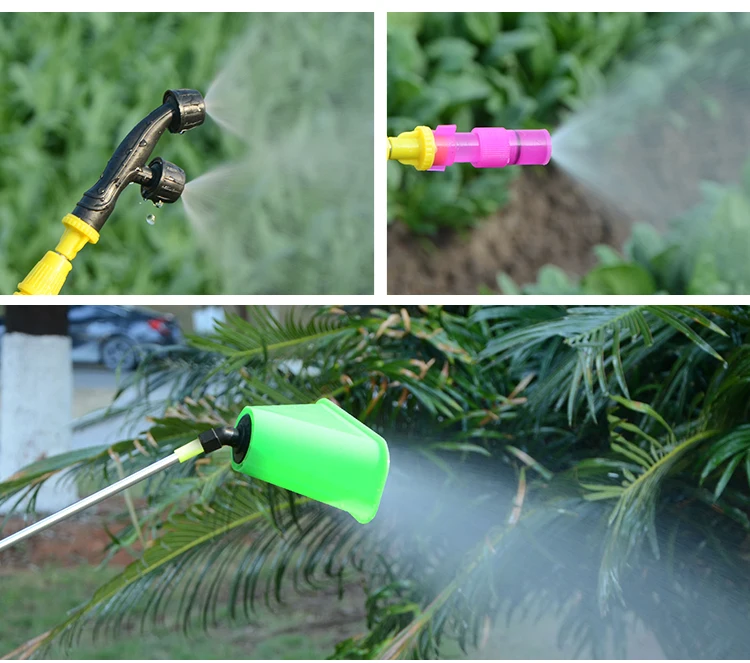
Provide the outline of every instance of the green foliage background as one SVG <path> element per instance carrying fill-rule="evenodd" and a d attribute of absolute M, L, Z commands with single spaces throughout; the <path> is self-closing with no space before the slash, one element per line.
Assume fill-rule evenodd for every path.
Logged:
<path fill-rule="evenodd" d="M 10 293 L 44 252 L 53 248 L 61 233 L 60 220 L 96 180 L 113 151 L 132 126 L 160 103 L 164 89 L 192 86 L 204 92 L 245 35 L 262 35 L 271 53 L 254 70 L 254 86 L 275 91 L 253 99 L 255 131 L 269 134 L 263 149 L 273 149 L 273 127 L 265 111 L 282 102 L 297 108 L 289 135 L 309 137 L 326 117 L 339 123 L 339 137 L 324 164 L 356 154 L 361 171 L 345 179 L 335 168 L 312 180 L 297 173 L 288 174 L 282 161 L 268 167 L 261 148 L 248 152 L 260 170 L 265 164 L 262 190 L 211 234 L 236 239 L 232 253 L 216 242 L 195 236 L 180 202 L 157 211 L 157 226 L 147 226 L 145 216 L 154 209 L 141 202 L 136 186 L 125 190 L 96 247 L 87 247 L 77 258 L 63 294 L 372 293 L 372 159 L 361 157 L 372 153 L 372 16 L 365 14 L 337 15 L 208 13 L 70 14 L 23 13 L 0 16 L 0 292 Z M 248 147 L 209 119 L 203 126 L 182 136 L 165 135 L 155 153 L 181 166 L 192 180 L 222 163 L 247 155 Z M 305 72 L 306 89 L 295 86 L 303 62 L 321 63 L 319 70 Z M 294 233 L 283 231 L 291 223 L 310 230 Z M 348 52 L 349 58 L 331 57 L 333 52 Z"/>

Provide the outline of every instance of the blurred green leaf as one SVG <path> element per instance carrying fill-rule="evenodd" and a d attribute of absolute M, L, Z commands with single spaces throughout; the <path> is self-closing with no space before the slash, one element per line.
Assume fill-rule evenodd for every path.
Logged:
<path fill-rule="evenodd" d="M 464 73 L 460 74 L 438 74 L 433 81 L 434 86 L 442 91 L 447 97 L 448 103 L 452 105 L 457 105 L 473 101 L 484 99 L 490 94 L 491 88 L 485 79 L 477 75 L 469 73 Z"/>
<path fill-rule="evenodd" d="M 586 294 L 602 294 L 615 295 L 636 294 L 647 295 L 656 293 L 656 285 L 651 275 L 643 268 L 635 264 L 623 264 L 611 266 L 604 266 L 596 268 L 587 274 L 582 281 L 582 285 Z"/>
<path fill-rule="evenodd" d="M 607 245 L 596 245 L 593 250 L 600 264 L 604 266 L 609 266 L 620 265 L 624 262 L 622 256 L 613 248 Z"/>
<path fill-rule="evenodd" d="M 495 12 L 467 12 L 462 15 L 465 26 L 470 37 L 477 43 L 483 45 L 489 44 L 493 39 L 500 29 L 500 14 Z"/>
<path fill-rule="evenodd" d="M 478 50 L 476 46 L 460 38 L 445 37 L 434 41 L 429 44 L 425 50 L 426 55 L 430 60 L 437 61 L 437 67 L 443 71 L 455 73 L 459 72 L 474 60 Z"/>
<path fill-rule="evenodd" d="M 421 12 L 388 12 L 387 16 L 388 28 L 399 28 L 406 29 L 414 33 L 418 33 L 424 22 L 424 14 Z"/>
<path fill-rule="evenodd" d="M 487 64 L 500 65 L 506 56 L 525 50 L 531 49 L 540 41 L 541 37 L 538 33 L 532 30 L 516 30 L 508 32 L 504 32 L 497 35 L 493 39 L 486 56 Z"/>

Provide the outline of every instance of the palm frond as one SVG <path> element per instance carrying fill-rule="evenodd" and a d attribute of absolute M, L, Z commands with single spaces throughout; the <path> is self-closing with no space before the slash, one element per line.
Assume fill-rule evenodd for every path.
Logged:
<path fill-rule="evenodd" d="M 288 356 L 293 353 L 296 357 L 324 339 L 356 339 L 361 322 L 356 318 L 346 315 L 334 314 L 330 309 L 320 309 L 314 312 L 307 323 L 302 320 L 303 312 L 291 309 L 283 320 L 278 320 L 266 307 L 256 307 L 253 312 L 253 321 L 247 321 L 236 315 L 228 316 L 227 320 L 217 322 L 214 333 L 206 337 L 194 336 L 190 339 L 192 347 L 213 352 L 225 357 L 224 370 L 235 370 L 253 358 L 260 357 L 266 360 L 272 356 Z"/>
<path fill-rule="evenodd" d="M 495 335 L 480 354 L 480 358 L 506 361 L 526 366 L 539 365 L 539 379 L 534 389 L 533 403 L 542 411 L 567 404 L 568 422 L 572 421 L 584 399 L 592 418 L 605 404 L 609 394 L 618 392 L 627 398 L 631 397 L 626 373 L 634 366 L 635 351 L 642 347 L 650 354 L 658 338 L 658 348 L 673 334 L 682 335 L 703 352 L 723 362 L 721 355 L 686 322 L 683 317 L 715 334 L 726 337 L 726 332 L 698 310 L 687 307 L 639 306 L 609 306 L 605 307 L 580 307 L 563 310 L 556 308 L 542 316 L 530 316 L 518 324 L 518 313 L 495 308 L 475 313 L 476 320 L 497 321 L 493 328 Z M 515 324 L 509 329 L 509 320 Z"/>
<path fill-rule="evenodd" d="M 728 428 L 747 421 L 750 414 L 750 345 L 746 345 L 744 337 L 740 343 L 727 357 L 729 367 L 715 372 L 706 386 L 706 394 L 704 406 L 706 419 L 714 425 L 724 428 Z"/>
<path fill-rule="evenodd" d="M 700 482 L 702 486 L 704 481 L 714 474 L 718 474 L 714 492 L 714 499 L 718 500 L 722 495 L 736 471 L 741 465 L 746 484 L 750 486 L 750 425 L 745 424 L 740 426 L 717 438 L 706 450 L 704 457 L 705 464 L 700 475 Z"/>
<path fill-rule="evenodd" d="M 655 524 L 658 497 L 665 480 L 687 453 L 697 445 L 715 436 L 717 431 L 703 431 L 679 441 L 671 428 L 660 415 L 644 404 L 617 397 L 619 403 L 630 410 L 645 414 L 665 429 L 663 442 L 616 415 L 610 415 L 612 451 L 626 461 L 615 460 L 601 464 L 610 480 L 606 483 L 580 483 L 589 492 L 584 496 L 590 500 L 617 500 L 608 519 L 608 527 L 599 576 L 599 599 L 602 610 L 607 610 L 612 595 L 622 596 L 620 579 L 623 569 L 639 551 L 644 541 L 648 542 L 655 558 L 659 558 L 659 547 Z M 634 433 L 639 437 L 637 442 L 628 439 L 624 433 Z"/>
<path fill-rule="evenodd" d="M 342 519 L 335 510 L 311 503 L 307 499 L 273 490 L 276 496 L 271 502 L 264 484 L 236 478 L 216 492 L 209 503 L 195 505 L 161 524 L 158 537 L 153 540 L 140 559 L 133 562 L 120 574 L 98 589 L 91 600 L 73 612 L 46 636 L 44 646 L 57 642 L 68 647 L 88 624 L 94 625 L 93 635 L 115 636 L 125 625 L 132 625 L 132 614 L 140 614 L 140 629 L 148 629 L 153 624 L 164 623 L 167 615 L 181 624 L 185 631 L 218 625 L 218 604 L 227 605 L 231 620 L 242 616 L 247 620 L 261 601 L 268 607 L 284 600 L 283 588 L 287 580 L 298 590 L 319 587 L 321 582 L 338 583 L 343 581 L 349 558 L 363 539 L 363 532 Z"/>
<path fill-rule="evenodd" d="M 120 463 L 125 473 L 129 474 L 164 457 L 178 447 L 195 438 L 199 432 L 211 427 L 233 423 L 236 413 L 222 408 L 208 397 L 197 401 L 187 401 L 181 405 L 170 407 L 162 418 L 150 420 L 147 424 L 151 427 L 138 436 L 112 444 L 85 448 L 42 459 L 27 466 L 0 484 L 0 504 L 8 505 L 6 519 L 22 504 L 27 512 L 33 512 L 35 508 L 34 499 L 44 483 L 53 479 L 66 482 L 76 482 L 83 480 L 94 484 L 109 483 L 120 478 L 115 464 Z M 165 494 L 175 495 L 174 491 L 165 487 L 170 483 L 195 476 L 195 462 L 191 461 L 169 470 L 167 474 L 159 478 L 155 478 L 144 484 L 147 496 L 156 498 L 164 488 Z"/>

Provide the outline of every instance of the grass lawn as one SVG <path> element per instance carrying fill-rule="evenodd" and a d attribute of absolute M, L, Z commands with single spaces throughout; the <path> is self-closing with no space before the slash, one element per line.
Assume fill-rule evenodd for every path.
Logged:
<path fill-rule="evenodd" d="M 275 614 L 261 614 L 255 626 L 228 625 L 206 634 L 200 631 L 189 637 L 180 630 L 164 630 L 144 635 L 135 630 L 123 633 L 117 638 L 99 637 L 95 643 L 87 634 L 78 646 L 69 651 L 53 650 L 47 656 L 78 659 L 323 659 L 332 653 L 336 642 L 364 630 L 361 597 L 351 591 L 340 601 L 334 596 L 314 596 L 297 598 Z M 4 656 L 25 642 L 60 622 L 66 612 L 88 599 L 97 587 L 117 571 L 113 569 L 97 569 L 88 565 L 71 568 L 47 568 L 43 570 L 19 570 L 10 575 L 0 575 L 0 604 L 4 608 L 0 626 L 0 656 Z"/>
<path fill-rule="evenodd" d="M 262 612 L 256 618 L 257 624 L 236 623 L 213 629 L 208 634 L 198 629 L 189 637 L 179 628 L 171 630 L 153 628 L 142 636 L 137 629 L 125 630 L 117 637 L 100 635 L 94 642 L 88 632 L 77 646 L 69 651 L 54 649 L 48 653 L 48 658 L 89 659 L 323 659 L 331 655 L 337 642 L 364 631 L 363 598 L 356 588 L 350 588 L 340 602 L 335 595 L 314 594 L 290 597 L 287 604 L 274 613 Z M 115 568 L 99 569 L 93 566 L 79 566 L 70 568 L 46 567 L 42 570 L 15 570 L 11 574 L 0 568 L 0 604 L 3 608 L 0 624 L 0 658 L 27 641 L 59 623 L 67 612 L 89 598 L 96 588 L 116 572 Z M 454 643 L 446 642 L 442 653 L 444 659 L 571 659 L 575 653 L 569 647 L 559 648 L 557 641 L 559 622 L 550 616 L 537 621 L 515 619 L 509 624 L 502 622 L 495 625 L 481 650 L 470 650 L 467 657 Z M 641 626 L 631 633 L 628 656 L 632 658 L 664 658 L 663 654 L 654 639 Z"/>

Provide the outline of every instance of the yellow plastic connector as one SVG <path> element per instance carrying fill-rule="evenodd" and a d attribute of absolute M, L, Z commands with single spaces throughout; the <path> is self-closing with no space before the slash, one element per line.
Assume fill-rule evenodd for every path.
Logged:
<path fill-rule="evenodd" d="M 418 126 L 413 131 L 401 133 L 398 137 L 388 137 L 388 160 L 396 160 L 405 165 L 410 165 L 421 171 L 430 169 L 434 162 L 436 151 L 436 143 L 432 130 L 425 126 Z"/>
<path fill-rule="evenodd" d="M 203 447 L 200 441 L 196 439 L 174 450 L 174 454 L 178 457 L 180 463 L 185 462 L 203 453 Z"/>
<path fill-rule="evenodd" d="M 62 220 L 65 230 L 54 251 L 48 251 L 45 255 L 34 267 L 19 285 L 16 295 L 58 295 L 68 275 L 72 268 L 71 262 L 82 248 L 88 243 L 96 244 L 99 239 L 99 232 L 73 214 L 68 214 Z"/>

